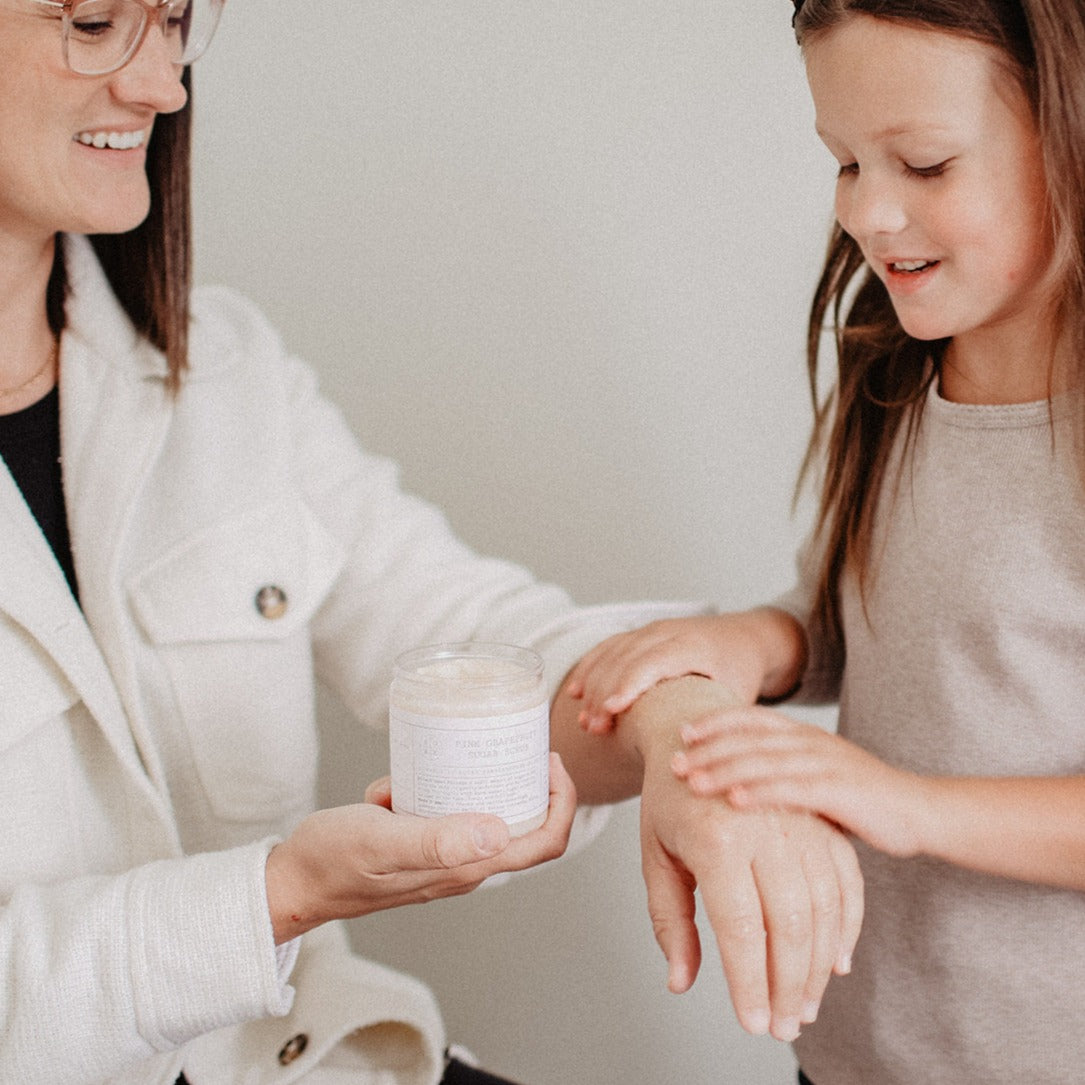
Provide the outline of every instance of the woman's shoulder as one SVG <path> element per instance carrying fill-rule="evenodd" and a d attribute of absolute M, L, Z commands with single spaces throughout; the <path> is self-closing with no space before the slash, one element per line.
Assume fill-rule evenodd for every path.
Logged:
<path fill-rule="evenodd" d="M 67 331 L 88 355 L 99 359 L 102 365 L 140 376 L 166 376 L 166 364 L 161 352 L 139 335 L 112 289 L 88 239 L 78 236 L 65 237 L 69 287 Z M 260 364 L 267 370 L 274 368 L 275 360 L 286 356 L 281 337 L 259 306 L 235 289 L 220 285 L 198 285 L 190 293 L 189 360 L 188 379 L 202 379 L 250 364 Z"/>
<path fill-rule="evenodd" d="M 196 354 L 202 350 L 213 349 L 217 354 L 226 349 L 248 353 L 255 351 L 273 349 L 277 352 L 282 350 L 281 338 L 271 322 L 261 308 L 241 292 L 225 285 L 201 285 L 194 288 L 191 297 L 190 349 Z"/>
<path fill-rule="evenodd" d="M 201 285 L 193 290 L 190 304 L 189 363 L 186 381 L 228 378 L 244 380 L 251 379 L 264 384 L 274 380 L 289 385 L 313 380 L 311 368 L 292 355 L 275 325 L 255 302 L 234 288 L 220 285 Z"/>

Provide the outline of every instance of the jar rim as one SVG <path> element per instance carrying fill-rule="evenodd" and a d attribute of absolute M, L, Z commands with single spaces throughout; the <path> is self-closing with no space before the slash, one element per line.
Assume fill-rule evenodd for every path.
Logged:
<path fill-rule="evenodd" d="M 521 682 L 526 678 L 543 675 L 543 659 L 532 648 L 500 642 L 474 641 L 461 641 L 420 646 L 402 653 L 394 660 L 395 677 L 426 683 L 454 682 L 474 688 L 486 688 Z M 482 672 L 452 675 L 440 672 L 426 673 L 422 668 L 447 661 L 495 660 L 512 664 L 508 669 L 497 673 Z"/>

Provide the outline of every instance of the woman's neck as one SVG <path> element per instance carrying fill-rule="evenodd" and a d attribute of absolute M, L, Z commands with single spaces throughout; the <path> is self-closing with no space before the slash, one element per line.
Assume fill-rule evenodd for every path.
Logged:
<path fill-rule="evenodd" d="M 53 263 L 55 241 L 42 246 L 15 245 L 9 240 L 0 242 L 0 414 L 8 414 L 24 408 L 42 397 L 52 388 L 56 380 L 56 339 L 49 325 L 46 304 L 46 293 Z"/>

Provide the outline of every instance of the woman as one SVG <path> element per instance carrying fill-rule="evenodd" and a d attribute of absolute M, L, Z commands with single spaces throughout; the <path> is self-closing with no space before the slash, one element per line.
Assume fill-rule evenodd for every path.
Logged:
<path fill-rule="evenodd" d="M 289 357 L 260 314 L 229 290 L 188 291 L 188 65 L 209 44 L 223 0 L 0 0 L 0 539 L 0 809 L 8 829 L 0 849 L 1 1066 L 23 1083 L 345 1081 L 434 1085 L 444 1073 L 442 1022 L 423 985 L 350 955 L 338 919 L 469 890 L 494 873 L 526 868 L 563 852 L 577 796 L 561 761 L 553 761 L 550 818 L 540 830 L 512 841 L 500 820 L 471 814 L 429 821 L 393 815 L 379 785 L 368 803 L 314 814 L 313 676 L 324 679 L 364 721 L 384 717 L 390 660 L 402 649 L 443 640 L 490 639 L 533 644 L 556 680 L 600 637 L 652 616 L 653 609 L 576 611 L 563 593 L 462 547 L 435 510 L 399 492 L 392 466 L 362 454 L 307 369 Z M 675 989 L 692 984 L 699 958 L 691 900 L 698 879 L 712 911 L 737 1006 L 770 986 L 781 1014 L 821 993 L 834 959 L 854 941 L 858 890 L 851 848 L 820 821 L 736 821 L 720 803 L 707 815 L 669 775 L 666 753 L 682 690 L 605 740 L 583 733 L 563 692 L 553 700 L 553 739 L 587 803 L 609 802 L 644 788 L 648 887 Z M 786 922 L 792 939 L 770 938 Z"/>

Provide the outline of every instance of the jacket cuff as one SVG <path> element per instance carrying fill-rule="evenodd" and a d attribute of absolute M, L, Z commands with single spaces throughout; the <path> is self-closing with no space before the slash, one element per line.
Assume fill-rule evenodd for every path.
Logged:
<path fill-rule="evenodd" d="M 130 965 L 139 1032 L 155 1049 L 164 1050 L 226 1025 L 265 1016 L 281 1016 L 290 1010 L 294 993 L 281 971 L 267 906 L 265 874 L 266 858 L 275 840 L 269 839 L 245 847 L 149 864 L 135 872 L 128 891 Z"/>

